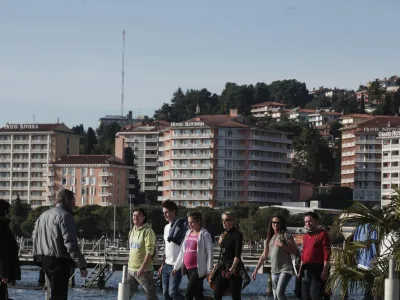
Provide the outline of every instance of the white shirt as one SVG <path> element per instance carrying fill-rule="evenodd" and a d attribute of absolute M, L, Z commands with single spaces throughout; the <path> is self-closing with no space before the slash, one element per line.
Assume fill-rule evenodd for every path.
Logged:
<path fill-rule="evenodd" d="M 180 246 L 172 242 L 168 242 L 168 238 L 170 229 L 171 227 L 171 223 L 170 223 L 165 226 L 164 231 L 164 238 L 165 246 L 164 250 L 165 256 L 165 263 L 169 265 L 174 265 L 179 255 L 180 251 Z"/>

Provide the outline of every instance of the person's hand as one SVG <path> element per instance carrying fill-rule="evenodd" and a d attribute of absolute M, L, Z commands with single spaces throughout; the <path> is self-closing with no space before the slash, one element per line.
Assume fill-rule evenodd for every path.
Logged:
<path fill-rule="evenodd" d="M 218 243 L 220 246 L 223 240 L 223 235 L 220 235 Z"/>
<path fill-rule="evenodd" d="M 162 278 L 161 277 L 162 275 L 163 265 L 161 265 L 160 268 L 159 267 L 157 274 L 158 272 L 158 277 Z"/>
<path fill-rule="evenodd" d="M 274 243 L 275 246 L 279 247 L 283 247 L 283 243 L 278 239 L 276 239 Z"/>
<path fill-rule="evenodd" d="M 236 272 L 236 267 L 231 266 L 233 267 L 229 268 L 230 275 L 231 274 L 235 274 Z"/>
<path fill-rule="evenodd" d="M 326 269 L 325 268 L 322 272 L 320 277 L 323 282 L 327 281 L 328 277 L 328 270 Z"/>
<path fill-rule="evenodd" d="M 171 272 L 172 276 L 176 277 L 175 276 L 177 271 L 175 270 L 174 270 Z"/>
<path fill-rule="evenodd" d="M 81 277 L 86 278 L 88 274 L 88 272 L 86 268 L 81 270 L 80 269 Z"/>
<path fill-rule="evenodd" d="M 255 282 L 257 276 L 258 270 L 254 270 L 254 272 L 252 274 L 252 278 Z"/>
<path fill-rule="evenodd" d="M 140 277 L 143 275 L 144 271 L 143 267 L 140 267 L 137 272 L 137 276 Z"/>
<path fill-rule="evenodd" d="M 8 282 L 8 278 L 1 278 L 1 282 L 5 284 L 9 283 Z"/>

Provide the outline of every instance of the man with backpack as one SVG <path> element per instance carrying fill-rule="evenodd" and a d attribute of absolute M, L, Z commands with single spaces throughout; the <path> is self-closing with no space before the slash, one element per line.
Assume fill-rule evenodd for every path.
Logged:
<path fill-rule="evenodd" d="M 156 245 L 156 237 L 153 230 L 147 222 L 147 214 L 142 208 L 137 208 L 133 210 L 133 219 L 134 227 L 129 234 L 129 242 L 130 252 L 128 266 L 128 281 L 130 284 L 130 297 L 131 299 L 138 289 L 139 284 L 143 289 L 148 300 L 153 300 L 157 299 L 156 290 L 153 273 L 153 257 L 156 253 L 155 249 Z"/>

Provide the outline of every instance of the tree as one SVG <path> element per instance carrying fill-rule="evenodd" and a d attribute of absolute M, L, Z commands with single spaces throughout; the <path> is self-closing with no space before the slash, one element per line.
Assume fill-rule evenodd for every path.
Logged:
<path fill-rule="evenodd" d="M 368 88 L 368 99 L 369 103 L 378 104 L 380 103 L 383 97 L 386 93 L 386 91 L 384 87 L 383 87 L 381 83 L 377 78 L 375 81 L 371 82 L 369 87 Z"/>
<path fill-rule="evenodd" d="M 349 223 L 354 224 L 363 225 L 369 229 L 366 233 L 367 240 L 363 242 L 353 240 L 356 228 L 354 230 L 352 235 L 347 239 L 343 249 L 332 249 L 332 260 L 334 264 L 328 280 L 327 288 L 335 291 L 339 290 L 344 297 L 347 293 L 352 294 L 366 287 L 370 277 L 373 283 L 373 291 L 376 296 L 383 296 L 384 292 L 384 279 L 388 277 L 388 271 L 389 259 L 394 258 L 397 262 L 400 257 L 400 244 L 398 240 L 400 229 L 400 216 L 398 212 L 400 205 L 400 190 L 396 189 L 396 194 L 391 200 L 389 204 L 382 207 L 380 212 L 371 209 L 363 204 L 356 202 L 351 206 L 343 211 L 335 220 L 333 229 L 338 232 L 341 232 L 343 227 L 348 225 Z M 380 255 L 372 265 L 372 270 L 365 270 L 357 268 L 357 252 L 367 247 L 373 243 L 378 247 L 391 235 L 394 239 L 384 244 L 388 246 L 387 255 Z M 399 272 L 396 272 L 394 277 L 399 278 Z M 372 238 L 372 232 L 376 232 L 376 237 Z"/>
<path fill-rule="evenodd" d="M 27 217 L 29 213 L 30 209 L 31 210 L 29 205 L 21 203 L 21 201 L 19 196 L 18 194 L 16 199 L 13 203 L 12 202 L 10 214 L 11 212 L 11 218 L 10 227 L 12 231 L 15 236 L 20 237 L 24 236 L 24 233 L 21 228 L 21 225 Z"/>
<path fill-rule="evenodd" d="M 84 141 L 84 154 L 94 154 L 95 152 L 95 147 L 97 143 L 97 140 L 96 135 L 94 131 L 91 127 L 89 127 L 86 133 Z"/>
<path fill-rule="evenodd" d="M 365 98 L 363 93 L 360 100 L 360 112 L 361 114 L 365 114 Z"/>
<path fill-rule="evenodd" d="M 32 237 L 32 234 L 34 227 L 36 221 L 43 212 L 49 209 L 49 207 L 45 206 L 40 206 L 35 209 L 30 211 L 27 217 L 23 223 L 21 225 L 21 229 L 25 237 Z"/>
<path fill-rule="evenodd" d="M 133 167 L 135 168 L 129 169 L 129 176 L 128 183 L 129 185 L 133 185 L 136 187 L 132 188 L 128 188 L 128 192 L 130 195 L 134 195 L 134 198 L 137 198 L 139 194 L 141 187 L 140 180 L 139 180 L 137 171 L 136 166 L 134 162 L 135 160 L 135 156 L 131 148 L 130 147 L 126 147 L 125 149 L 124 147 L 124 161 L 125 165 Z"/>
<path fill-rule="evenodd" d="M 117 133 L 121 130 L 121 126 L 118 124 L 114 122 L 114 123 L 107 124 L 103 124 L 103 123 L 96 129 L 97 137 L 97 142 L 96 153 L 101 154 L 108 154 L 113 155 L 115 150 L 114 148 L 115 144 L 115 137 Z"/>
<path fill-rule="evenodd" d="M 315 185 L 324 184 L 332 180 L 334 169 L 334 160 L 331 149 L 329 147 L 326 140 L 322 138 L 318 131 L 314 127 L 309 127 L 303 129 L 300 135 L 293 140 L 294 158 L 292 164 L 292 174 L 294 178 L 315 184 Z"/>

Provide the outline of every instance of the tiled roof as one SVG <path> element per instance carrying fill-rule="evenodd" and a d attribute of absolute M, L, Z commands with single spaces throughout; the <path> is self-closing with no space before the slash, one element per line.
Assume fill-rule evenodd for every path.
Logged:
<path fill-rule="evenodd" d="M 400 126 L 400 117 L 396 116 L 377 116 L 370 119 L 365 120 L 356 124 L 359 128 L 360 126 L 364 127 L 388 127 L 393 126 L 395 127 Z"/>
<path fill-rule="evenodd" d="M 296 110 L 296 112 L 301 112 L 310 113 L 314 113 L 317 111 L 310 109 L 305 109 L 299 108 L 301 109 Z"/>
<path fill-rule="evenodd" d="M 348 114 L 350 115 L 346 115 L 342 116 L 342 119 L 347 118 L 372 118 L 373 116 L 366 114 Z"/>
<path fill-rule="evenodd" d="M 0 128 L 0 132 L 63 132 L 73 134 L 77 134 L 74 132 L 63 123 L 51 123 L 49 124 L 7 124 L 4 127 Z"/>
<path fill-rule="evenodd" d="M 292 178 L 288 178 L 293 182 L 302 184 L 314 186 L 312 183 L 310 183 L 299 180 Z"/>
<path fill-rule="evenodd" d="M 284 107 L 288 105 L 282 103 L 276 102 L 262 102 L 264 103 L 260 103 L 258 104 L 252 105 L 252 107 L 256 107 L 271 106 L 280 106 Z"/>
<path fill-rule="evenodd" d="M 337 112 L 329 112 L 323 111 L 325 112 L 320 112 L 321 115 L 343 115 L 341 113 Z"/>
<path fill-rule="evenodd" d="M 122 160 L 111 155 L 66 155 L 68 156 L 63 156 L 54 162 L 53 163 L 57 165 L 69 164 L 78 165 L 86 165 L 101 164 L 120 165 L 124 165 L 124 162 Z"/>
<path fill-rule="evenodd" d="M 169 127 L 171 123 L 164 121 L 155 121 L 153 122 L 143 122 L 130 124 L 123 126 L 123 127 L 120 132 L 157 132 L 164 129 Z"/>
<path fill-rule="evenodd" d="M 229 115 L 203 115 L 196 117 L 186 121 L 187 122 L 204 122 L 206 125 L 211 126 L 217 126 L 224 122 L 228 121 L 229 120 L 233 120 L 237 118 L 238 117 L 232 117 Z"/>

